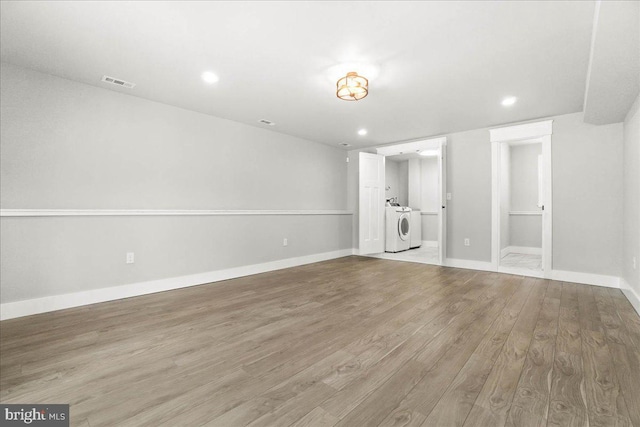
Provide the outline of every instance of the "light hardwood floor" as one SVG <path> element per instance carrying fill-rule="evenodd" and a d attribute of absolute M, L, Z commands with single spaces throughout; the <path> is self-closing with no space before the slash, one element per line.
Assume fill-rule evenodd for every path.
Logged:
<path fill-rule="evenodd" d="M 70 403 L 72 425 L 87 426 L 403 426 L 640 426 L 640 319 L 620 290 L 490 273 L 360 257 L 350 257 L 223 282 L 0 322 L 0 400 L 4 403 Z"/>

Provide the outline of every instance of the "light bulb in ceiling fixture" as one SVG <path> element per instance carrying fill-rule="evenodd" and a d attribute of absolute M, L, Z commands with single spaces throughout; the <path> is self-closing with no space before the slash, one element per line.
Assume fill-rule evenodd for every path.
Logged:
<path fill-rule="evenodd" d="M 208 72 L 203 72 L 201 76 L 203 81 L 206 83 L 211 84 L 215 83 L 219 81 L 219 77 L 215 74 L 212 72 L 206 71 Z"/>
<path fill-rule="evenodd" d="M 511 96 L 503 99 L 501 103 L 504 106 L 510 106 L 515 104 L 518 98 Z"/>
<path fill-rule="evenodd" d="M 361 129 L 357 131 L 358 135 L 363 136 L 367 134 L 367 130 L 365 129 Z"/>

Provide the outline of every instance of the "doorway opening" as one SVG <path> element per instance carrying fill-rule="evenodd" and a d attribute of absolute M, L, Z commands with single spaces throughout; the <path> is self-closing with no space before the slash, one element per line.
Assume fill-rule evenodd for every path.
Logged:
<path fill-rule="evenodd" d="M 388 259 L 439 265 L 443 265 L 445 257 L 446 215 L 445 216 L 446 138 L 437 138 L 393 145 L 377 148 L 377 154 L 361 153 L 360 164 L 360 254 Z M 363 241 L 363 237 L 376 235 L 384 238 L 378 245 L 369 245 Z M 372 192 L 371 177 L 381 178 L 377 184 L 380 192 Z M 372 205 L 372 198 L 366 194 L 376 194 L 375 206 Z M 371 229 L 379 225 L 378 232 Z M 379 220 L 371 220 L 377 216 Z M 382 169 L 384 174 L 380 176 Z"/>
<path fill-rule="evenodd" d="M 493 178 L 493 219 L 492 242 L 492 262 L 496 271 L 500 272 L 537 277 L 550 277 L 551 267 L 552 235 L 551 218 L 551 143 L 552 121 L 535 123 L 491 130 Z"/>

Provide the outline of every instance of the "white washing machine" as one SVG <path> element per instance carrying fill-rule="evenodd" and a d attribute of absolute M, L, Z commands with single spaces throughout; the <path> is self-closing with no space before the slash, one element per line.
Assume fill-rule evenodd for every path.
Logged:
<path fill-rule="evenodd" d="M 412 208 L 396 206 L 394 207 L 386 207 L 386 237 L 385 252 L 398 252 L 410 249 L 411 209 Z"/>

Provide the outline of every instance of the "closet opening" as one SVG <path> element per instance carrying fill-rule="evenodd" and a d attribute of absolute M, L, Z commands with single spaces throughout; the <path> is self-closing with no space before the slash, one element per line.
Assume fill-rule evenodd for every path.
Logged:
<path fill-rule="evenodd" d="M 551 210 L 551 121 L 491 130 L 493 166 L 493 216 L 492 239 L 492 262 L 496 271 L 500 272 L 537 277 L 550 277 L 552 243 Z"/>
<path fill-rule="evenodd" d="M 377 154 L 361 153 L 360 160 L 360 207 L 360 254 L 395 260 L 439 265 L 443 265 L 445 257 L 446 213 L 445 194 L 446 162 L 446 138 L 431 139 L 376 148 Z M 372 245 L 373 240 L 367 241 L 367 236 L 372 237 L 379 236 L 378 244 Z"/>

